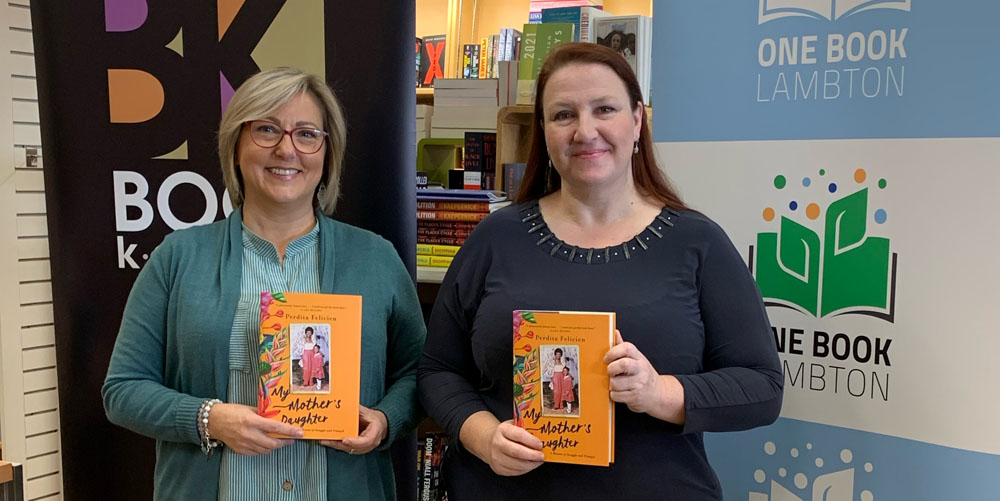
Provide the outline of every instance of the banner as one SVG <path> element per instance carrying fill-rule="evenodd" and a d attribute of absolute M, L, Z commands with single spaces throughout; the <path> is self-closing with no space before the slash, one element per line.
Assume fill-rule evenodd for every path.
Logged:
<path fill-rule="evenodd" d="M 727 499 L 794 501 L 985 499 L 995 490 L 990 473 L 1000 469 L 1000 439 L 993 419 L 1000 409 L 993 383 L 1000 380 L 1000 366 L 991 360 L 1000 346 L 990 305 L 999 301 L 1000 263 L 992 256 L 1000 242 L 1000 232 L 987 223 L 1000 179 L 1000 97 L 993 88 L 1000 71 L 994 60 L 1000 46 L 1000 33 L 993 27 L 1000 5 L 985 1 L 932 2 L 917 0 L 755 0 L 740 2 L 659 0 L 655 2 L 653 63 L 654 137 L 661 160 L 686 201 L 721 224 L 745 258 L 765 300 L 784 371 L 785 399 L 781 418 L 772 426 L 741 433 L 711 434 L 705 440 Z"/>
<path fill-rule="evenodd" d="M 377 231 L 393 242 L 412 270 L 414 265 L 413 119 L 412 52 L 414 6 L 387 1 L 360 2 L 263 0 L 246 4 L 244 0 L 106 0 L 70 2 L 38 2 L 32 6 L 43 140 L 46 153 L 46 185 L 58 362 L 64 486 L 73 499 L 145 499 L 152 490 L 153 441 L 107 423 L 99 394 L 131 284 L 153 250 L 168 232 L 221 219 L 232 211 L 218 168 L 216 137 L 220 117 L 238 85 L 261 69 L 290 65 L 326 77 L 343 104 L 349 131 L 338 218 Z M 413 490 L 412 443 L 403 446 L 402 497 Z"/>

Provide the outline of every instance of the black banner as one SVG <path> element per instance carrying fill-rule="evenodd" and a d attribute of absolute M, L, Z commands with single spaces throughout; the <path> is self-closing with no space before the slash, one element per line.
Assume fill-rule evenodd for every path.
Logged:
<path fill-rule="evenodd" d="M 32 3 L 32 15 L 43 145 L 46 157 L 45 181 L 53 286 L 62 437 L 64 495 L 65 499 L 144 499 L 152 497 L 153 441 L 109 424 L 104 415 L 100 392 L 126 298 L 138 271 L 164 235 L 176 229 L 221 219 L 231 211 L 218 166 L 215 131 L 232 90 L 259 69 L 292 65 L 325 76 L 344 106 L 348 124 L 348 142 L 338 219 L 376 231 L 392 241 L 412 272 L 415 260 L 414 150 L 412 140 L 415 106 L 413 75 L 414 3 L 389 0 L 347 2 L 312 0 L 102 0 Z M 415 499 L 413 444 L 401 441 L 396 464 L 400 499 Z"/>

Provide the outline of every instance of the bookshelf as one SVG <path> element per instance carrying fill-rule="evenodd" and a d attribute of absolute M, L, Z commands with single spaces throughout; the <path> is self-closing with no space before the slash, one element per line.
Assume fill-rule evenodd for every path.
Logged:
<path fill-rule="evenodd" d="M 521 162 L 526 162 L 530 151 L 532 126 L 533 106 L 529 105 L 515 105 L 501 108 L 498 113 L 497 124 L 497 155 L 496 164 L 499 170 L 504 163 Z M 498 176 L 497 189 L 504 190 L 502 176 Z"/>
<path fill-rule="evenodd" d="M 445 77 L 459 77 L 460 67 L 457 63 L 461 54 L 463 44 L 478 43 L 481 38 L 499 32 L 501 28 L 510 27 L 519 28 L 527 23 L 531 4 L 530 0 L 416 0 L 416 37 L 422 37 L 427 35 L 446 34 L 448 42 L 445 64 Z M 652 15 L 653 0 L 603 0 L 603 9 L 616 15 Z"/>

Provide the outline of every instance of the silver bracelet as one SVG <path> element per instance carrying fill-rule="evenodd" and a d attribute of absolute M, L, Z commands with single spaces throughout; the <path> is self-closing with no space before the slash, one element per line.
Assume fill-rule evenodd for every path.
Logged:
<path fill-rule="evenodd" d="M 210 432 L 208 427 L 209 413 L 214 405 L 222 401 L 218 399 L 207 399 L 200 406 L 197 413 L 197 428 L 201 443 L 200 445 L 203 452 L 210 457 L 214 449 L 223 445 L 220 441 L 211 438 Z"/>

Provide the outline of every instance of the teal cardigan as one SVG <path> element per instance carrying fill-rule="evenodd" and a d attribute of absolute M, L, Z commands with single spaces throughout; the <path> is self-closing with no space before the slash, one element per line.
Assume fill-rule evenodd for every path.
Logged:
<path fill-rule="evenodd" d="M 205 398 L 225 399 L 229 372 L 229 340 L 240 290 L 242 267 L 242 214 L 237 209 L 225 220 L 168 234 L 140 272 L 128 299 L 102 392 L 105 410 L 111 422 L 157 440 L 153 499 L 217 500 L 221 453 L 205 458 L 196 428 L 196 411 Z M 361 387 L 361 404 L 381 411 L 388 417 L 389 437 L 379 448 L 365 455 L 349 455 L 329 448 L 327 452 L 328 499 L 394 499 L 394 480 L 388 445 L 414 428 L 420 416 L 416 393 L 416 372 L 425 337 L 425 326 L 412 280 L 391 244 L 373 233 L 332 220 L 319 213 L 320 282 L 323 293 L 359 294 L 363 296 Z"/>

